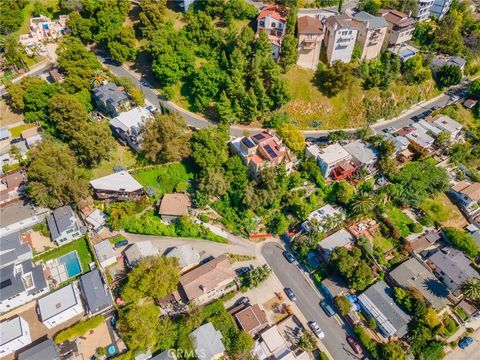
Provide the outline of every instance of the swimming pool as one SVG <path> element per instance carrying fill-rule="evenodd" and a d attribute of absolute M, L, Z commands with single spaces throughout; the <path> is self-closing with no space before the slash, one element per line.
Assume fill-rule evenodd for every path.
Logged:
<path fill-rule="evenodd" d="M 59 258 L 59 261 L 64 264 L 68 274 L 69 278 L 73 277 L 81 273 L 82 271 L 76 251 L 73 251 Z"/>

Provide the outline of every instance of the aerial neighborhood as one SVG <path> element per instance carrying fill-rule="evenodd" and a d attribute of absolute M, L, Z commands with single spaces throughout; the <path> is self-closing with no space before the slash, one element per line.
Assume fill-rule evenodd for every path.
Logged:
<path fill-rule="evenodd" d="M 298 360 L 404 360 L 477 359 L 480 352 L 480 2 L 476 0 L 138 0 L 19 0 L 0 3 L 0 359 L 39 360 L 90 359 L 149 360 L 217 360 L 221 359 Z"/>

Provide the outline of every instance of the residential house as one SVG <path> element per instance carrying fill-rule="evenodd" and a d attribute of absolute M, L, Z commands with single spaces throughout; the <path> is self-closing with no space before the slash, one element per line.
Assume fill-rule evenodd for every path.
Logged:
<path fill-rule="evenodd" d="M 256 341 L 252 352 L 255 358 L 262 360 L 278 359 L 289 360 L 298 360 L 311 359 L 304 351 L 291 351 L 287 342 L 280 332 L 277 326 L 273 326 L 261 333 L 260 338 Z"/>
<path fill-rule="evenodd" d="M 268 325 L 267 317 L 265 311 L 263 311 L 257 303 L 244 309 L 235 314 L 235 318 L 240 328 L 244 331 L 253 336 L 265 329 Z"/>
<path fill-rule="evenodd" d="M 326 28 L 324 41 L 326 42 L 327 58 L 329 65 L 336 61 L 341 61 L 345 63 L 350 63 L 358 32 L 362 27 L 362 23 L 344 14 L 328 17 L 325 23 L 325 28 Z"/>
<path fill-rule="evenodd" d="M 374 238 L 379 228 L 379 223 L 372 219 L 363 219 L 359 221 L 349 226 L 348 226 L 347 230 L 358 240 L 359 238 L 364 237 L 370 239 Z"/>
<path fill-rule="evenodd" d="M 222 341 L 223 338 L 221 332 L 215 329 L 211 322 L 202 325 L 193 331 L 189 336 L 195 351 L 196 355 L 199 360 L 215 360 L 219 359 L 223 357 L 225 352 L 225 348 Z"/>
<path fill-rule="evenodd" d="M 467 280 L 474 278 L 480 279 L 480 275 L 471 265 L 470 259 L 461 251 L 449 246 L 437 251 L 427 259 L 427 263 L 432 269 L 435 274 L 448 288 L 456 298 L 462 294 L 461 288 L 462 284 Z"/>
<path fill-rule="evenodd" d="M 434 138 L 428 134 L 428 130 L 419 125 L 414 123 L 412 126 L 413 130 L 412 130 L 404 136 L 409 140 L 412 147 L 418 151 L 422 153 L 429 153 L 434 143 Z"/>
<path fill-rule="evenodd" d="M 430 62 L 430 68 L 434 76 L 435 76 L 439 73 L 438 72 L 442 67 L 447 65 L 451 66 L 455 66 L 459 68 L 463 75 L 463 72 L 467 62 L 464 58 L 457 56 L 448 56 L 440 55 L 442 56 L 434 57 Z"/>
<path fill-rule="evenodd" d="M 70 31 L 66 25 L 67 20 L 69 19 L 68 15 L 60 15 L 58 20 L 53 21 L 49 18 L 45 16 L 34 17 L 30 18 L 29 34 L 21 34 L 19 38 L 19 43 L 23 45 L 28 56 L 29 55 L 52 56 L 49 52 L 46 46 L 49 43 L 55 42 L 58 40 Z"/>
<path fill-rule="evenodd" d="M 44 276 L 43 270 L 41 265 L 34 266 L 32 263 L 32 252 L 28 244 L 22 242 L 19 231 L 0 237 L 0 313 L 4 313 L 33 300 L 48 292 L 49 288 Z"/>
<path fill-rule="evenodd" d="M 321 48 L 324 37 L 323 25 L 321 20 L 315 17 L 309 16 L 303 16 L 298 18 L 297 24 L 298 40 L 298 56 L 297 65 L 309 69 L 316 70 L 318 66 Z"/>
<path fill-rule="evenodd" d="M 157 247 L 156 247 L 149 241 L 142 241 L 133 244 L 124 251 L 124 256 L 126 263 L 129 268 L 133 268 L 137 265 L 139 261 L 147 257 L 151 256 L 155 256 L 159 255 L 159 251 Z"/>
<path fill-rule="evenodd" d="M 270 167 L 276 167 L 281 165 L 285 166 L 287 173 L 291 173 L 297 160 L 294 154 L 284 145 L 279 137 L 268 131 L 263 132 L 247 137 L 236 138 L 229 143 L 232 153 L 239 155 L 242 159 L 243 163 L 248 167 L 248 171 L 254 176 L 258 176 L 263 169 Z"/>
<path fill-rule="evenodd" d="M 327 298 L 332 299 L 338 296 L 346 295 L 349 291 L 348 285 L 342 277 L 337 274 L 333 274 L 328 277 L 322 281 L 321 286 L 322 291 L 326 296 Z"/>
<path fill-rule="evenodd" d="M 11 171 L 4 174 L 0 176 L 0 208 L 5 207 L 13 203 L 18 201 L 23 193 L 26 189 L 26 185 L 27 181 L 24 171 L 20 169 L 20 170 Z"/>
<path fill-rule="evenodd" d="M 95 209 L 89 214 L 85 217 L 85 221 L 92 229 L 94 231 L 98 233 L 103 229 L 107 219 L 107 215 L 98 209 Z"/>
<path fill-rule="evenodd" d="M 429 122 L 424 119 L 422 119 L 417 122 L 417 123 L 411 125 L 414 126 L 416 128 L 418 128 L 420 126 L 424 128 L 432 137 L 436 138 L 442 131 L 441 129 L 437 127 L 433 124 Z"/>
<path fill-rule="evenodd" d="M 405 43 L 411 39 L 413 35 L 415 28 L 415 19 L 399 11 L 391 9 L 383 9 L 378 12 L 387 22 L 388 28 L 386 38 L 386 40 L 389 46 L 394 46 L 399 45 Z"/>
<path fill-rule="evenodd" d="M 261 31 L 266 32 L 271 44 L 273 57 L 277 62 L 280 57 L 283 38 L 286 32 L 288 9 L 281 5 L 276 4 L 274 5 L 267 5 L 260 11 L 257 17 L 257 34 Z"/>
<path fill-rule="evenodd" d="M 39 132 L 40 128 L 36 127 L 34 127 L 25 130 L 21 132 L 21 138 L 24 139 L 29 149 L 30 149 L 36 144 L 43 140 L 42 136 Z"/>
<path fill-rule="evenodd" d="M 67 205 L 56 209 L 47 218 L 47 223 L 52 239 L 59 245 L 67 243 L 82 237 L 87 231 L 86 227 L 81 222 L 81 221 L 74 212 L 71 206 Z"/>
<path fill-rule="evenodd" d="M 350 153 L 337 143 L 335 143 L 321 149 L 318 145 L 312 145 L 306 148 L 306 157 L 314 157 L 321 169 L 323 175 L 327 180 L 332 174 L 334 178 L 343 178 L 345 174 L 351 175 L 356 169 L 351 160 L 353 159 Z M 355 169 L 353 170 L 349 170 L 349 165 Z"/>
<path fill-rule="evenodd" d="M 371 145 L 367 144 L 361 140 L 357 140 L 344 145 L 343 147 L 352 157 L 357 163 L 359 167 L 363 167 L 369 171 L 369 173 L 373 173 L 375 170 L 375 166 L 379 158 L 379 153 L 377 149 Z"/>
<path fill-rule="evenodd" d="M 196 0 L 179 0 L 180 6 L 181 7 L 183 8 L 184 12 L 187 12 L 188 10 L 193 4 Z"/>
<path fill-rule="evenodd" d="M 127 94 L 123 88 L 119 87 L 113 83 L 108 83 L 100 85 L 92 90 L 94 100 L 98 108 L 102 111 L 111 116 L 117 116 L 122 112 L 130 110 L 131 106 L 131 103 Z"/>
<path fill-rule="evenodd" d="M 192 268 L 200 263 L 200 254 L 190 245 L 180 245 L 175 247 L 168 252 L 165 256 L 169 258 L 174 257 L 178 259 L 180 267 L 182 272 L 185 272 Z"/>
<path fill-rule="evenodd" d="M 434 2 L 430 9 L 430 15 L 431 15 L 439 19 L 442 19 L 447 12 L 448 12 L 453 1 L 454 0 L 434 0 Z"/>
<path fill-rule="evenodd" d="M 323 257 L 327 260 L 329 259 L 331 254 L 336 248 L 341 247 L 351 248 L 355 241 L 355 237 L 343 228 L 320 241 L 318 248 Z"/>
<path fill-rule="evenodd" d="M 476 105 L 478 101 L 473 99 L 468 99 L 464 101 L 463 106 L 467 109 L 472 110 Z"/>
<path fill-rule="evenodd" d="M 377 58 L 380 55 L 387 32 L 388 24 L 386 20 L 381 16 L 374 16 L 365 11 L 361 11 L 354 15 L 354 19 L 358 20 L 362 25 L 359 30 L 357 38 L 357 42 L 360 46 L 362 50 L 361 59 L 364 60 L 369 60 Z"/>
<path fill-rule="evenodd" d="M 105 269 L 107 267 L 116 263 L 117 261 L 112 245 L 108 239 L 100 242 L 94 245 L 94 250 L 98 261 L 101 267 Z"/>
<path fill-rule="evenodd" d="M 457 139 L 461 133 L 463 125 L 449 117 L 445 115 L 436 115 L 431 121 L 432 124 L 439 129 L 449 135 L 451 140 Z"/>
<path fill-rule="evenodd" d="M 388 47 L 388 51 L 397 56 L 400 58 L 401 62 L 405 62 L 416 55 L 419 51 L 419 49 L 415 48 L 415 47 L 405 43 L 402 43 L 389 48 Z"/>
<path fill-rule="evenodd" d="M 376 321 L 378 328 L 385 338 L 396 337 L 400 338 L 406 335 L 408 331 L 408 325 L 411 319 L 411 317 L 407 314 L 395 303 L 393 295 L 393 289 L 387 285 L 384 281 L 380 281 L 371 286 L 360 295 L 358 297 L 358 301 L 362 309 L 371 317 Z"/>
<path fill-rule="evenodd" d="M 62 74 L 59 72 L 58 68 L 53 68 L 53 69 L 49 71 L 49 81 L 53 82 L 53 83 L 57 82 L 56 83 L 62 82 L 64 78 Z"/>
<path fill-rule="evenodd" d="M 96 197 L 101 200 L 122 201 L 136 201 L 146 197 L 146 193 L 142 185 L 132 176 L 126 171 L 121 171 L 90 181 L 90 183 Z"/>
<path fill-rule="evenodd" d="M 79 283 L 83 298 L 85 300 L 86 308 L 88 315 L 91 316 L 108 313 L 114 309 L 114 305 L 111 292 L 108 286 L 104 280 L 102 274 L 98 268 L 85 274 L 80 277 Z"/>
<path fill-rule="evenodd" d="M 328 204 L 327 204 L 309 214 L 306 220 L 303 222 L 301 227 L 304 232 L 310 232 L 314 231 L 321 232 L 327 232 L 341 225 L 341 224 L 345 218 L 345 214 L 339 209 L 335 208 Z"/>
<path fill-rule="evenodd" d="M 236 288 L 234 283 L 236 276 L 231 264 L 226 255 L 221 255 L 182 275 L 180 281 L 179 290 L 182 297 L 187 303 L 194 302 L 200 305 L 210 302 L 222 296 L 226 293 Z"/>
<path fill-rule="evenodd" d="M 416 254 L 424 254 L 426 250 L 431 250 L 435 248 L 442 237 L 439 231 L 433 230 L 419 236 L 413 239 L 407 239 L 407 249 L 412 252 Z"/>
<path fill-rule="evenodd" d="M 448 304 L 448 300 L 449 290 L 442 282 L 438 280 L 428 267 L 415 257 L 413 257 L 401 264 L 389 273 L 389 277 L 399 286 L 408 289 L 412 288 L 417 290 L 435 310 L 440 310 Z"/>
<path fill-rule="evenodd" d="M 61 360 L 60 355 L 57 347 L 55 343 L 51 339 L 47 339 L 33 346 L 26 350 L 19 353 L 17 359 L 20 360 Z"/>
<path fill-rule="evenodd" d="M 139 152 L 141 151 L 142 137 L 142 128 L 147 120 L 151 119 L 153 116 L 152 112 L 145 107 L 136 107 L 128 111 L 122 113 L 111 119 L 109 123 L 113 133 L 119 140 L 125 144 L 128 144 L 134 151 Z"/>
<path fill-rule="evenodd" d="M 7 141 L 11 138 L 11 134 L 9 129 L 5 127 L 1 128 L 0 129 L 0 142 L 3 141 Z"/>
<path fill-rule="evenodd" d="M 150 360 L 177 360 L 177 357 L 174 351 L 170 350 L 166 350 L 152 357 Z"/>
<path fill-rule="evenodd" d="M 465 229 L 472 237 L 479 248 L 480 248 L 480 228 L 473 224 L 470 224 L 466 226 Z"/>
<path fill-rule="evenodd" d="M 163 221 L 170 223 L 173 223 L 179 220 L 183 216 L 188 215 L 191 208 L 191 201 L 190 196 L 186 193 L 176 193 L 172 194 L 165 194 L 162 199 L 158 201 L 157 205 L 159 214 Z"/>
<path fill-rule="evenodd" d="M 37 300 L 37 311 L 43 324 L 49 329 L 53 328 L 72 319 L 77 316 L 84 314 L 84 308 L 82 304 L 78 288 L 78 284 L 75 282 L 57 290 Z"/>
<path fill-rule="evenodd" d="M 450 188 L 450 192 L 453 196 L 455 200 L 460 206 L 465 213 L 472 217 L 480 214 L 480 182 L 471 183 L 464 181 L 460 181 Z"/>
<path fill-rule="evenodd" d="M 434 3 L 434 0 L 418 0 L 418 6 L 416 11 L 414 14 L 415 19 L 419 21 L 424 21 L 428 19 L 430 15 L 430 10 Z"/>
<path fill-rule="evenodd" d="M 404 151 L 407 150 L 410 143 L 408 139 L 404 136 L 401 136 L 397 134 L 391 135 L 393 134 L 384 134 L 384 139 L 387 140 L 392 141 L 395 147 L 395 151 L 394 152 L 393 157 L 396 157 Z"/>
<path fill-rule="evenodd" d="M 2 236 L 16 232 L 32 229 L 37 223 L 43 222 L 51 210 L 44 208 L 36 208 L 32 203 L 25 203 L 17 201 L 6 207 L 0 207 L 0 236 Z"/>
<path fill-rule="evenodd" d="M 0 322 L 0 357 L 7 356 L 28 345 L 32 342 L 31 335 L 28 323 L 21 317 L 18 315 L 8 320 Z"/>

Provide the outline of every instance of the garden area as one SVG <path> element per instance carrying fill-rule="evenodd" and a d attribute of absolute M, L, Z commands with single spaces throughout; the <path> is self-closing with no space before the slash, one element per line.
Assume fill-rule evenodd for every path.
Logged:
<path fill-rule="evenodd" d="M 120 166 L 126 169 L 130 169 L 134 167 L 138 164 L 136 156 L 128 147 L 122 145 L 115 141 L 115 147 L 111 153 L 111 159 L 102 160 L 92 171 L 92 177 L 97 178 L 108 175 L 114 172 L 114 168 Z"/>
<path fill-rule="evenodd" d="M 411 232 L 410 227 L 414 222 L 403 212 L 398 208 L 392 207 L 387 208 L 385 213 L 390 221 L 391 220 L 395 227 L 399 230 L 402 237 L 408 236 Z"/>
<path fill-rule="evenodd" d="M 458 208 L 453 204 L 445 193 L 438 193 L 435 197 L 426 199 L 420 207 L 421 211 L 422 210 L 437 223 L 443 226 L 449 226 L 458 228 L 462 228 L 468 223 L 465 219 Z"/>
<path fill-rule="evenodd" d="M 91 318 L 87 320 L 79 322 L 72 326 L 59 332 L 54 338 L 55 343 L 60 344 L 66 341 L 72 341 L 77 338 L 82 336 L 89 331 L 94 329 L 100 325 L 104 321 L 104 317 L 100 315 Z"/>
<path fill-rule="evenodd" d="M 377 247 L 384 254 L 388 252 L 394 248 L 394 245 L 391 240 L 387 238 L 380 235 L 373 237 L 373 243 L 374 247 Z"/>

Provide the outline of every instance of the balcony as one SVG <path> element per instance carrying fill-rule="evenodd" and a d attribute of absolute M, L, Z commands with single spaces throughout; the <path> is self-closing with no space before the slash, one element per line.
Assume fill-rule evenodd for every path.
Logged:
<path fill-rule="evenodd" d="M 306 39 L 301 42 L 302 49 L 314 49 L 316 46 L 317 39 Z"/>

